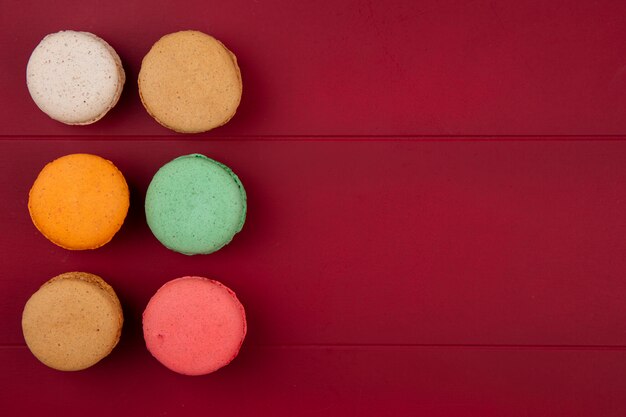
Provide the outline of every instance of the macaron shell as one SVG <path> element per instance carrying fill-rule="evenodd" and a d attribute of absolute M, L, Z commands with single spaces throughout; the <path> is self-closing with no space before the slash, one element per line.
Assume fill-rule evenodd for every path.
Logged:
<path fill-rule="evenodd" d="M 28 206 L 32 221 L 38 230 L 52 242 L 64 248 L 74 250 L 95 249 L 109 242 L 122 225 L 129 207 L 129 192 L 127 184 L 122 174 L 113 163 L 98 156 L 87 154 L 72 154 L 57 159 L 46 165 L 36 179 L 30 191 Z"/>
<path fill-rule="evenodd" d="M 171 249 L 187 255 L 213 253 L 229 243 L 242 228 L 246 218 L 247 202 L 245 190 L 239 178 L 225 165 L 199 154 L 192 154 L 177 158 L 163 166 L 155 175 L 148 188 L 145 203 L 146 220 L 152 232 L 162 244 Z"/>
<path fill-rule="evenodd" d="M 119 100 L 125 81 L 125 75 L 120 58 L 113 48 L 104 40 L 91 33 L 75 31 L 60 31 L 46 36 L 34 50 L 29 60 L 27 68 L 27 85 L 32 98 L 41 110 L 55 120 L 72 125 L 84 125 L 93 123 L 102 118 Z"/>
<path fill-rule="evenodd" d="M 247 328 L 244 308 L 232 291 L 219 282 L 205 278 L 189 276 L 172 280 L 160 288 L 147 305 L 143 315 L 143 329 L 147 348 L 155 358 L 172 371 L 187 375 L 201 375 L 213 372 L 229 363 L 237 356 L 246 334 Z"/>
<path fill-rule="evenodd" d="M 80 272 L 69 272 L 58 276 L 45 283 L 26 303 L 22 317 L 22 327 L 25 340 L 30 350 L 41 362 L 54 369 L 66 371 L 82 370 L 93 365 L 109 354 L 119 341 L 123 322 L 123 315 L 120 303 L 114 291 L 106 282 L 96 275 Z"/>
<path fill-rule="evenodd" d="M 86 122 L 72 123 L 76 125 L 86 125 L 94 123 L 102 118 L 119 102 L 126 80 L 126 76 L 121 59 L 113 47 L 102 39 L 91 33 L 85 32 L 88 35 L 94 37 L 103 42 L 105 47 L 113 58 L 117 69 L 117 79 L 115 92 L 104 111 L 93 119 Z"/>
<path fill-rule="evenodd" d="M 242 90 L 241 73 L 234 54 L 219 41 L 211 36 L 198 31 L 182 31 L 163 36 L 144 57 L 138 79 L 140 98 L 148 113 L 158 122 L 168 128 L 181 133 L 197 133 L 207 131 L 227 123 L 234 115 L 241 100 Z"/>

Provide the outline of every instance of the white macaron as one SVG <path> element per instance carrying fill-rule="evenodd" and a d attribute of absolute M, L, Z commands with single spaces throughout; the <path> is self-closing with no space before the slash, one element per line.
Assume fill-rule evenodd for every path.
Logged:
<path fill-rule="evenodd" d="M 119 100 L 125 80 L 125 75 L 120 58 L 112 47 L 104 40 L 91 33 L 67 30 L 47 35 L 32 52 L 27 68 L 27 83 L 30 94 L 37 106 L 51 118 L 66 124 L 75 125 L 84 125 L 94 123 L 105 115 Z"/>

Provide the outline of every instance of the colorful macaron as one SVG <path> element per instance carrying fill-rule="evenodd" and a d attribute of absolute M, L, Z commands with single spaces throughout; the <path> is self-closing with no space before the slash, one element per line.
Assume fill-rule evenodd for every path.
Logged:
<path fill-rule="evenodd" d="M 247 328 L 244 308 L 237 298 L 234 292 L 219 282 L 202 277 L 188 276 L 170 281 L 161 287 L 150 300 L 143 314 L 143 332 L 147 348 L 156 359 L 172 371 L 187 375 L 202 375 L 216 371 L 231 362 L 237 355 L 245 337 Z"/>
<path fill-rule="evenodd" d="M 129 207 L 129 190 L 123 175 L 112 162 L 98 156 L 89 154 L 71 154 L 59 158 L 47 164 L 39 174 L 29 193 L 28 207 L 32 221 L 38 230 L 52 242 L 66 249 L 75 250 L 95 249 L 109 242 L 123 224 Z"/>
<path fill-rule="evenodd" d="M 125 75 L 120 58 L 112 47 L 104 40 L 91 33 L 67 30 L 47 35 L 33 51 L 27 66 L 27 83 L 30 94 L 38 107 L 51 118 L 66 124 L 75 125 L 91 124 L 102 118 L 119 100 L 125 80 Z"/>
<path fill-rule="evenodd" d="M 233 117 L 241 100 L 242 90 L 241 76 L 235 55 L 219 41 L 211 36 L 201 32 L 189 30 L 165 35 L 155 43 L 143 59 L 138 79 L 139 91 L 142 103 L 150 115 L 165 127 L 181 133 L 195 133 L 207 131 L 224 124 Z"/>
<path fill-rule="evenodd" d="M 236 233 L 241 230 L 245 221 L 247 208 L 246 194 L 243 186 L 237 175 L 226 166 L 203 155 L 192 154 L 177 158 L 161 167 L 154 176 L 148 188 L 145 203 L 145 210 L 147 222 L 155 237 L 165 246 L 177 252 L 189 255 L 213 253 L 231 241 Z"/>
<path fill-rule="evenodd" d="M 95 275 L 83 272 L 68 272 L 55 277 L 45 283 L 30 297 L 25 306 L 22 317 L 22 326 L 24 338 L 28 347 L 35 357 L 49 367 L 64 371 L 76 371 L 90 367 L 108 355 L 117 344 L 120 338 L 123 322 L 123 312 L 119 301 L 113 289 L 101 278 Z"/>

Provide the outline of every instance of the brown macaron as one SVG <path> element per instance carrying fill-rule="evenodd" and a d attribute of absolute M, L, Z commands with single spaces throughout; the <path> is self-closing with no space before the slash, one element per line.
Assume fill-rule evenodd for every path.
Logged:
<path fill-rule="evenodd" d="M 120 338 L 123 322 L 123 314 L 120 302 L 111 286 L 98 276 L 83 272 L 69 272 L 56 276 L 45 283 L 27 300 L 22 317 L 22 329 L 27 346 L 36 358 L 51 368 L 64 371 L 76 371 L 90 367 L 108 355 L 117 344 Z"/>
<path fill-rule="evenodd" d="M 211 36 L 201 32 L 189 30 L 169 34 L 164 36 L 154 44 L 143 60 L 138 79 L 139 91 L 142 102 L 149 114 L 165 127 L 181 133 L 197 133 L 207 131 L 224 124 L 233 117 L 241 100 L 242 90 L 241 76 L 235 55 L 219 41 Z"/>

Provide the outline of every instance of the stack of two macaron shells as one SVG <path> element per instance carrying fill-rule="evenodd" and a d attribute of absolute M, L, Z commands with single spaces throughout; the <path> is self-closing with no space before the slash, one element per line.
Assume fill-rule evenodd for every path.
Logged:
<path fill-rule="evenodd" d="M 148 350 L 165 366 L 181 374 L 198 375 L 213 372 L 230 362 L 238 353 L 246 333 L 245 311 L 234 292 L 219 282 L 205 278 L 188 276 L 170 281 L 161 287 L 148 303 L 143 316 L 144 336 Z M 198 153 L 177 158 L 161 167 L 154 177 L 148 189 L 145 208 L 149 226 L 157 238 L 170 249 L 188 255 L 212 253 L 227 244 L 241 229 L 245 220 L 247 202 L 244 188 L 236 175 L 224 165 Z M 24 337 L 33 354 L 45 364 L 58 370 L 78 370 L 87 368 L 108 355 L 119 341 L 123 319 L 120 302 L 112 288 L 99 276 L 80 272 L 70 272 L 56 277 L 45 283 L 26 303 L 22 319 Z M 72 154 L 56 159 L 44 167 L 31 188 L 28 207 L 34 225 L 50 241 L 68 250 L 95 249 L 109 242 L 122 226 L 129 206 L 129 190 L 123 175 L 112 162 L 91 154 Z"/>
<path fill-rule="evenodd" d="M 143 59 L 138 79 L 139 94 L 146 110 L 160 124 L 172 130 L 183 133 L 198 133 L 207 131 L 227 123 L 234 115 L 241 101 L 242 89 L 241 73 L 235 55 L 214 37 L 198 31 L 188 30 L 165 35 L 155 43 Z M 120 98 L 126 79 L 120 56 L 106 41 L 92 33 L 68 30 L 47 35 L 37 46 L 32 53 L 27 66 L 27 83 L 30 94 L 37 106 L 52 119 L 71 125 L 85 125 L 94 123 L 106 115 L 116 104 Z"/>

